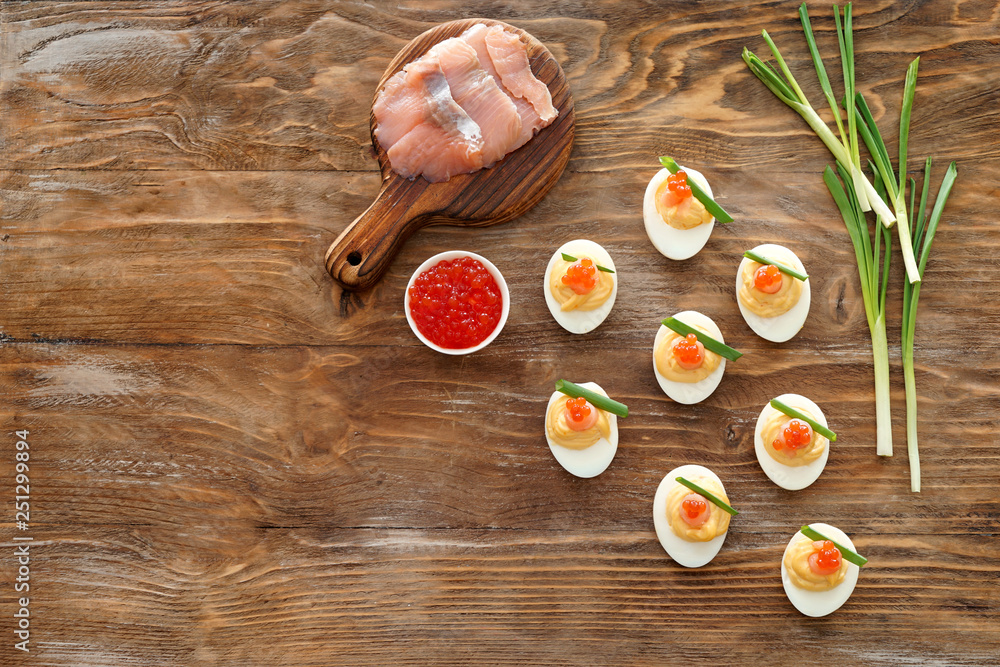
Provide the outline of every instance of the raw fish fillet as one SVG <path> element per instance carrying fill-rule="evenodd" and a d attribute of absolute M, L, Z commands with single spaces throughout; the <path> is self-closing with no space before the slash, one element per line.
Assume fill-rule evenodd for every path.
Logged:
<path fill-rule="evenodd" d="M 461 38 L 476 50 L 480 62 L 480 66 L 493 77 L 498 85 L 511 100 L 515 106 L 521 119 L 521 134 L 510 151 L 515 150 L 529 141 L 539 129 L 545 127 L 548 123 L 543 122 L 529 101 L 521 97 L 514 96 L 503 86 L 500 75 L 494 66 L 486 45 L 486 35 L 489 28 L 483 24 L 476 24 L 462 34 Z"/>
<path fill-rule="evenodd" d="M 483 167 L 483 140 L 480 128 L 456 102 L 451 94 L 448 82 L 436 58 L 421 58 L 405 67 L 405 84 L 419 90 L 424 99 L 426 107 L 424 118 L 389 147 L 387 153 L 393 170 L 409 179 L 421 175 L 431 182 L 447 181 L 452 175 L 475 171 Z M 376 114 L 380 127 L 383 121 Z M 391 124 L 393 119 L 386 119 L 387 124 Z"/>
<path fill-rule="evenodd" d="M 483 167 L 489 167 L 515 148 L 521 145 L 518 141 L 521 131 L 521 118 L 512 100 L 502 89 L 498 81 L 481 67 L 477 52 L 468 44 L 459 38 L 451 38 L 437 44 L 424 56 L 437 59 L 450 87 L 452 97 L 480 127 L 483 138 Z"/>
<path fill-rule="evenodd" d="M 403 136 L 427 118 L 429 111 L 424 87 L 419 85 L 408 85 L 407 80 L 407 73 L 405 69 L 396 74 L 387 81 L 382 92 L 378 96 L 373 106 L 373 111 L 378 122 L 374 134 L 384 150 L 388 150 Z"/>
<path fill-rule="evenodd" d="M 538 130 L 550 124 L 556 115 L 547 86 L 531 74 L 525 45 L 517 35 L 504 31 L 501 25 L 490 28 L 478 23 L 460 37 L 444 40 L 388 79 L 372 106 L 376 122 L 374 136 L 384 150 L 395 173 L 412 179 L 422 175 L 430 182 L 446 181 L 453 175 L 473 172 L 493 164 L 529 141 Z"/>
<path fill-rule="evenodd" d="M 517 35 L 507 32 L 500 26 L 491 26 L 486 33 L 486 45 L 491 59 L 496 70 L 500 75 L 503 86 L 513 95 L 528 100 L 544 123 L 548 124 L 558 115 L 552 104 L 551 95 L 546 85 L 537 79 L 531 72 L 525 47 Z"/>

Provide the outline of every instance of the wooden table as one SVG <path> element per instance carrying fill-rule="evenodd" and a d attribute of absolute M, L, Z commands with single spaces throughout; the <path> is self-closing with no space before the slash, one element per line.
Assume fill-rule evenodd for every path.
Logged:
<path fill-rule="evenodd" d="M 769 29 L 818 107 L 821 99 L 792 2 L 577 2 L 395 3 L 186 1 L 6 2 L 0 7 L 0 198 L 0 336 L 0 506 L 0 665 L 665 664 L 995 664 L 1000 660 L 1000 471 L 997 328 L 1000 321 L 998 2 L 865 2 L 858 10 L 855 34 L 859 85 L 889 138 L 896 132 L 904 71 L 916 54 L 922 62 L 910 142 L 911 170 L 935 155 L 934 189 L 951 159 L 961 169 L 927 267 L 916 339 L 924 491 L 909 492 L 899 340 L 903 264 L 896 248 L 888 299 L 895 457 L 876 457 L 871 351 L 853 255 L 845 229 L 819 175 L 831 157 L 800 119 L 753 78 L 739 58 L 743 46 L 766 53 L 759 31 Z M 323 271 L 323 251 L 379 190 L 368 127 L 370 98 L 388 61 L 409 39 L 436 23 L 477 14 L 514 23 L 540 38 L 561 62 L 576 98 L 577 138 L 568 170 L 551 193 L 522 219 L 489 229 L 432 228 L 411 238 L 376 289 L 344 294 Z M 405 281 L 433 253 L 454 247 L 480 252 L 501 267 L 513 292 L 510 322 L 490 348 L 468 357 L 445 357 L 418 343 L 401 311 Z M 713 467 L 740 511 L 716 560 L 701 569 L 685 570 L 668 559 L 653 533 L 651 498 L 664 472 L 684 462 Z M 571 477 L 554 462 L 543 437 L 543 411 L 559 377 L 597 381 L 631 408 L 612 468 L 591 481 Z M 645 237 L 641 196 L 663 153 L 708 173 L 720 202 L 737 218 L 686 263 L 663 259 Z M 811 319 L 793 342 L 775 346 L 753 335 L 739 316 L 732 285 L 741 251 L 770 240 L 794 247 L 813 276 Z M 817 400 L 839 434 L 823 477 L 806 491 L 785 492 L 767 480 L 753 456 L 753 425 L 765 400 L 793 390 Z M 870 560 L 850 601 L 830 617 L 810 620 L 794 610 L 783 593 L 777 566 L 789 536 L 807 520 L 840 525 Z M 649 364 L 658 319 L 692 306 L 713 316 L 745 358 L 731 365 L 717 393 L 696 407 L 674 404 L 659 390 Z M 576 236 L 593 238 L 612 251 L 621 276 L 618 304 L 605 324 L 588 336 L 567 335 L 552 319 L 541 298 L 542 273 L 552 250 Z M 25 531 L 14 525 L 16 430 L 30 430 L 30 521 Z M 837 91 L 841 90 L 830 6 L 814 2 L 811 13 Z M 29 596 L 30 654 L 13 648 L 21 596 Z M 30 593 L 15 592 L 18 547 L 30 545 Z"/>

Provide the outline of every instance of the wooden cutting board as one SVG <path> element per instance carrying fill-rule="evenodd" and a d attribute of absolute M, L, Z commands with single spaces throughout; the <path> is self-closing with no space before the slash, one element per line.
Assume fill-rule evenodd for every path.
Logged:
<path fill-rule="evenodd" d="M 519 36 L 527 48 L 529 63 L 533 74 L 548 87 L 558 116 L 527 143 L 489 168 L 468 174 L 457 175 L 444 182 L 432 183 L 421 177 L 410 179 L 395 173 L 386 152 L 376 138 L 377 118 L 371 113 L 371 137 L 383 178 L 381 189 L 372 205 L 343 231 L 326 253 L 326 266 L 332 277 L 347 290 L 369 289 L 382 276 L 406 239 L 422 227 L 439 224 L 479 227 L 506 222 L 522 215 L 536 205 L 559 179 L 569 159 L 574 133 L 573 99 L 561 67 L 545 46 L 525 31 L 505 23 L 481 18 L 473 18 L 447 22 L 430 29 L 410 41 L 390 63 L 378 85 L 379 92 L 391 77 L 443 40 L 459 36 L 475 24 L 498 25 Z"/>
<path fill-rule="evenodd" d="M 909 493 L 899 355 L 902 265 L 895 254 L 887 293 L 896 456 L 876 457 L 871 353 L 852 247 L 820 175 L 830 156 L 800 119 L 751 76 L 739 57 L 744 45 L 765 56 L 760 30 L 767 28 L 815 104 L 821 99 L 797 18 L 798 1 L 550 3 L 381 3 L 265 2 L 0 3 L 0 491 L 0 665 L 660 664 L 752 665 L 826 661 L 862 665 L 994 665 L 1000 651 L 998 418 L 1000 283 L 995 184 L 999 181 L 996 2 L 855 3 L 857 75 L 893 153 L 904 71 L 916 54 L 922 65 L 910 134 L 910 165 L 935 155 L 934 190 L 949 160 L 961 170 L 927 265 L 916 334 L 923 493 Z M 549 48 L 574 92 L 576 124 L 573 154 L 557 186 L 521 218 L 485 228 L 432 226 L 410 237 L 372 290 L 347 292 L 329 278 L 322 253 L 377 196 L 383 180 L 371 148 L 369 116 L 372 93 L 396 54 L 418 34 L 475 12 L 526 30 Z M 402 310 L 405 281 L 422 260 L 447 247 L 482 253 L 503 271 L 513 295 L 508 325 L 488 349 L 459 359 L 433 353 L 412 336 Z M 682 462 L 706 465 L 718 474 L 740 513 L 713 563 L 692 571 L 672 564 L 655 538 L 650 509 L 662 475 Z M 544 406 L 557 378 L 597 382 L 631 408 L 612 467 L 592 481 L 572 478 L 553 460 L 542 435 Z M 641 196 L 663 153 L 702 170 L 735 222 L 717 226 L 703 252 L 683 263 L 663 259 L 645 236 Z M 844 528 L 869 560 L 851 600 L 830 618 L 808 619 L 795 612 L 782 591 L 777 563 L 791 534 L 809 520 Z M 753 428 L 765 400 L 790 390 L 816 400 L 839 435 L 824 473 L 810 489 L 787 493 L 767 481 L 753 454 Z M 744 325 L 732 290 L 742 251 L 775 240 L 796 250 L 811 275 L 813 307 L 803 331 L 786 345 L 767 344 Z M 698 406 L 678 406 L 661 392 L 651 370 L 651 346 L 659 319 L 689 307 L 710 314 L 743 358 L 729 366 L 717 392 Z M 614 257 L 621 285 L 613 312 L 596 332 L 574 337 L 555 324 L 541 298 L 544 267 L 561 243 L 581 236 L 600 242 Z M 22 531 L 15 522 L 17 431 L 29 430 L 30 519 Z M 832 10 L 810 5 L 818 42 L 839 92 Z M 17 589 L 16 538 L 30 538 L 30 591 Z M 14 648 L 14 615 L 29 597 L 30 654 Z"/>

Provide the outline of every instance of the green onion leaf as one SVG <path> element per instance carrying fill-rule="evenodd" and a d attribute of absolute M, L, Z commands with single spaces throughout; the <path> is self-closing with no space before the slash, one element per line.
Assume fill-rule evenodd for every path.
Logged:
<path fill-rule="evenodd" d="M 568 396 L 575 398 L 583 398 L 590 403 L 599 409 L 612 413 L 623 418 L 628 416 L 628 410 L 627 406 L 619 402 L 613 400 L 605 396 L 565 380 L 561 379 L 555 382 L 555 389 L 560 392 Z"/>
<path fill-rule="evenodd" d="M 806 537 L 815 541 L 831 541 L 841 553 L 844 559 L 862 568 L 869 560 L 856 552 L 825 536 L 806 525 L 801 527 L 800 532 Z"/>
<path fill-rule="evenodd" d="M 744 354 L 709 336 L 703 332 L 692 327 L 680 321 L 673 317 L 669 317 L 661 322 L 666 327 L 683 336 L 690 334 L 695 334 L 699 342 L 701 342 L 705 348 L 731 361 L 739 359 Z"/>
<path fill-rule="evenodd" d="M 779 271 L 799 280 L 804 281 L 808 279 L 808 275 L 804 274 L 793 268 L 782 263 L 767 258 L 756 253 L 751 250 L 744 253 L 743 256 L 761 264 L 775 266 Z"/>
<path fill-rule="evenodd" d="M 720 223 L 729 223 L 733 221 L 732 217 L 715 202 L 713 198 L 706 193 L 691 179 L 687 179 L 687 183 L 694 197 L 703 204 L 708 212 Z M 674 174 L 681 170 L 679 166 L 672 158 L 662 155 L 659 159 L 662 165 Z"/>
<path fill-rule="evenodd" d="M 566 253 L 561 253 L 561 256 L 564 261 L 571 262 L 575 262 L 579 259 L 575 257 Z M 601 271 L 614 274 L 616 272 L 613 270 L 598 264 L 596 264 L 596 268 Z"/>
<path fill-rule="evenodd" d="M 696 493 L 701 495 L 724 511 L 733 516 L 737 516 L 739 512 L 719 498 L 702 487 L 682 477 L 675 477 L 676 481 Z"/>
<path fill-rule="evenodd" d="M 772 407 L 788 416 L 798 419 L 807 423 L 817 432 L 832 441 L 836 441 L 837 438 L 835 433 L 800 411 L 787 405 L 777 399 L 773 399 L 769 402 Z"/>

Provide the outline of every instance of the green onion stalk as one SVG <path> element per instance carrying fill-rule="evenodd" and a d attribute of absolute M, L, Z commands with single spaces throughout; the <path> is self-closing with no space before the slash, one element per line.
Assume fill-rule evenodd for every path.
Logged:
<path fill-rule="evenodd" d="M 921 281 L 912 284 L 904 281 L 901 345 L 906 402 L 906 421 L 907 443 L 912 492 L 919 492 L 921 484 L 917 432 L 917 400 L 914 369 L 914 342 L 917 307 L 925 267 L 942 212 L 957 175 L 957 166 L 953 161 L 947 170 L 937 195 L 933 209 L 927 219 L 925 215 L 928 198 L 932 159 L 928 157 L 925 164 L 922 192 L 914 229 L 911 224 L 913 251 L 920 257 L 918 269 Z M 914 210 L 913 202 L 916 190 L 916 180 L 910 179 L 911 191 L 910 210 Z"/>
<path fill-rule="evenodd" d="M 896 202 L 897 224 L 901 246 L 911 251 L 911 256 L 920 256 L 919 264 L 914 264 L 917 279 L 913 280 L 908 269 L 903 291 L 903 308 L 901 342 L 906 405 L 906 423 L 907 445 L 912 492 L 920 492 L 920 469 L 917 428 L 917 400 L 914 369 L 914 338 L 917 307 L 922 279 L 932 243 L 943 209 L 957 174 L 957 166 L 952 162 L 946 174 L 929 218 L 926 216 L 932 159 L 928 157 L 925 164 L 922 194 L 916 218 L 912 219 L 916 189 L 916 179 L 910 179 L 910 202 L 908 210 L 905 203 L 907 150 L 910 117 L 914 100 L 919 58 L 909 64 L 905 81 L 900 120 L 898 172 L 893 171 L 886 146 L 862 95 L 855 96 L 855 111 L 862 136 L 873 158 L 872 166 L 878 182 L 884 185 L 888 196 Z"/>
<path fill-rule="evenodd" d="M 876 171 L 875 178 L 880 187 L 867 178 L 861 168 L 858 135 L 858 114 L 848 112 L 845 126 L 813 34 L 805 2 L 800 6 L 799 15 L 805 37 L 821 87 L 835 119 L 839 139 L 811 106 L 766 30 L 762 34 L 777 62 L 783 77 L 746 48 L 743 52 L 743 59 L 751 71 L 780 99 L 802 117 L 829 149 L 836 161 L 837 172 L 827 166 L 823 178 L 841 213 L 854 246 L 861 282 L 863 299 L 872 341 L 875 387 L 876 417 L 876 450 L 879 455 L 892 455 L 892 444 L 888 352 L 885 313 L 887 278 L 890 261 L 890 244 L 889 225 L 896 221 L 896 213 L 886 205 L 883 195 L 889 194 Z M 845 87 L 845 100 L 854 100 L 856 95 L 852 27 L 852 7 L 849 3 L 844 9 L 842 22 L 839 8 L 835 5 L 834 12 Z M 881 222 L 870 235 L 865 213 L 873 209 Z M 904 255 L 913 249 L 904 247 Z"/>
<path fill-rule="evenodd" d="M 867 222 L 846 167 L 838 162 L 839 180 L 831 167 L 827 166 L 823 175 L 824 181 L 840 211 L 854 248 L 858 267 L 864 305 L 872 342 L 876 411 L 876 453 L 881 456 L 892 456 L 891 407 L 887 335 L 885 312 L 889 268 L 891 235 L 888 228 L 877 224 L 870 237 Z"/>

